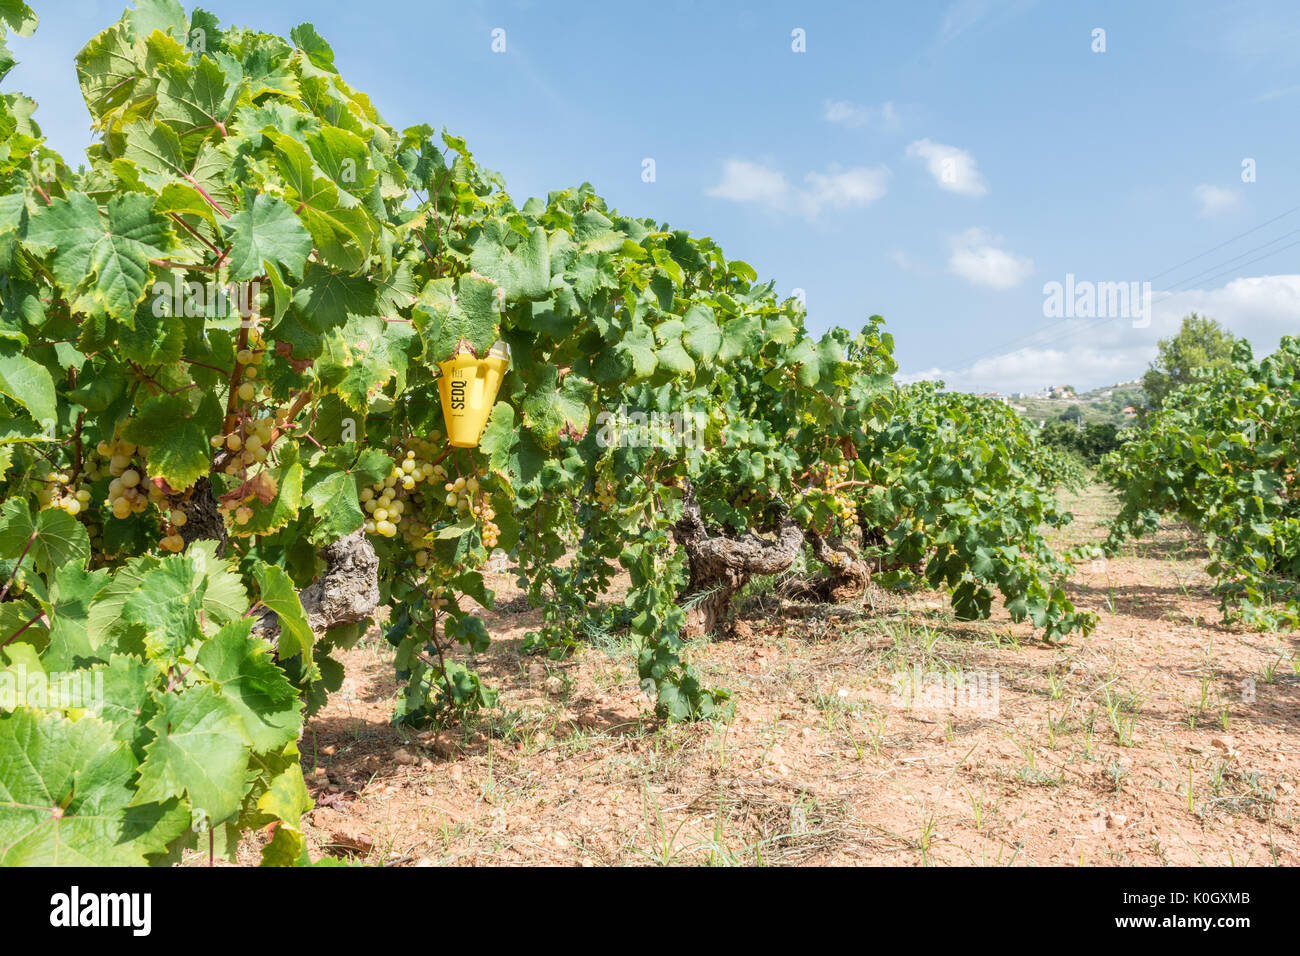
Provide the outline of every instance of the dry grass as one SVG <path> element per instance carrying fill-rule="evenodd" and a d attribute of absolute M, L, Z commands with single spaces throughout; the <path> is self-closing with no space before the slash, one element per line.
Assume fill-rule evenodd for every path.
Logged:
<path fill-rule="evenodd" d="M 665 725 L 654 719 L 636 685 L 633 650 L 619 635 L 606 635 L 562 663 L 519 656 L 520 639 L 538 616 L 514 603 L 488 615 L 493 649 L 474 663 L 502 691 L 499 711 L 475 729 L 416 734 L 388 725 L 395 688 L 383 640 L 369 638 L 348 655 L 346 687 L 308 727 L 302 750 L 318 805 L 307 826 L 313 852 L 347 853 L 377 864 L 617 864 L 1286 865 L 1297 864 L 1300 688 L 1296 634 L 1259 634 L 1222 626 L 1193 539 L 1173 529 L 1111 561 L 1082 568 L 1070 587 L 1077 603 L 1101 613 L 1093 635 L 1051 648 L 1002 615 L 980 623 L 956 623 L 940 595 L 877 596 L 864 607 L 791 607 L 776 588 L 749 602 L 743 637 L 696 644 L 690 654 L 705 679 L 737 694 L 737 718 L 729 724 Z M 898 673 L 945 676 L 997 675 L 996 711 L 899 702 Z M 1111 499 L 1095 488 L 1072 504 L 1078 517 L 1057 545 L 1097 539 Z M 517 596 L 503 578 L 501 598 Z"/>

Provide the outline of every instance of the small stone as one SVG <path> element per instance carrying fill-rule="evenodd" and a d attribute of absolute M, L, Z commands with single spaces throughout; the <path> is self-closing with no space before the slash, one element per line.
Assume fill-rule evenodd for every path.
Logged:
<path fill-rule="evenodd" d="M 547 694 L 552 696 L 556 696 L 563 693 L 564 689 L 564 683 L 562 679 L 557 676 L 551 676 L 546 679 L 544 687 Z"/>
<path fill-rule="evenodd" d="M 462 782 L 464 775 L 463 768 L 459 765 L 454 765 L 450 768 L 449 775 L 450 779 L 455 782 Z"/>
<path fill-rule="evenodd" d="M 395 762 L 402 765 L 413 765 L 417 763 L 417 758 L 408 751 L 401 747 L 393 752 L 392 757 Z"/>
<path fill-rule="evenodd" d="M 370 833 L 359 827 L 345 823 L 333 830 L 330 834 L 330 843 L 334 846 L 349 852 L 361 855 L 369 854 L 374 849 L 374 838 Z"/>

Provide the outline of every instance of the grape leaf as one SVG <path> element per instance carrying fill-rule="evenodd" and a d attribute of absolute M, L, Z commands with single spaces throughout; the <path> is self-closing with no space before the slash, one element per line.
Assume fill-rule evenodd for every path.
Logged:
<path fill-rule="evenodd" d="M 552 447 L 558 440 L 560 430 L 566 427 L 584 431 L 590 422 L 589 403 L 594 396 L 594 387 L 591 382 L 575 374 L 566 375 L 561 384 L 557 370 L 552 365 L 542 368 L 540 379 L 524 398 L 522 408 L 525 426 L 534 432 L 543 447 Z"/>
<path fill-rule="evenodd" d="M 174 805 L 140 801 L 133 807 L 131 782 L 137 766 L 127 746 L 114 740 L 110 724 L 92 717 L 71 720 L 56 713 L 22 709 L 0 716 L 0 866 L 117 866 L 144 865 L 148 854 L 158 853 L 185 828 L 189 818 Z"/>
<path fill-rule="evenodd" d="M 194 662 L 205 678 L 220 688 L 222 697 L 240 717 L 246 734 L 257 751 L 279 750 L 296 739 L 300 728 L 302 703 L 295 689 L 272 658 L 270 644 L 251 635 L 253 619 L 230 622 L 202 646 Z"/>
<path fill-rule="evenodd" d="M 173 238 L 168 222 L 152 214 L 152 198 L 136 192 L 110 198 L 105 216 L 94 201 L 83 193 L 72 192 L 68 199 L 56 199 L 30 219 L 25 243 L 41 255 L 53 252 L 53 272 L 60 283 L 77 293 L 72 306 L 79 311 L 105 311 L 109 316 L 130 325 L 137 304 L 143 299 L 151 276 L 149 260 L 165 256 Z"/>
<path fill-rule="evenodd" d="M 261 593 L 260 602 L 278 615 L 280 623 L 280 633 L 277 646 L 279 657 L 284 660 L 300 655 L 304 661 L 309 660 L 314 640 L 314 636 L 299 598 L 287 574 L 279 567 L 259 562 L 253 568 L 253 574 Z"/>
<path fill-rule="evenodd" d="M 193 808 L 216 825 L 238 814 L 249 780 L 248 762 L 249 745 L 242 721 L 232 705 L 212 685 L 200 684 L 181 691 L 162 695 L 158 712 L 147 725 L 156 737 L 146 748 L 133 805 L 152 803 L 187 795 Z"/>
<path fill-rule="evenodd" d="M 421 295 L 421 304 L 415 308 L 414 319 L 425 346 L 426 357 L 434 363 L 449 359 L 463 340 L 477 355 L 484 355 L 499 338 L 500 306 L 497 284 L 490 279 L 474 274 L 467 274 L 456 280 L 455 285 L 448 279 L 436 279 L 427 284 Z"/>
<path fill-rule="evenodd" d="M 0 506 L 0 558 L 17 558 L 26 548 L 29 559 L 37 571 L 47 574 L 70 563 L 82 568 L 89 556 L 89 538 L 84 526 L 62 509 L 43 509 L 33 519 L 27 502 L 20 498 L 11 497 Z"/>
<path fill-rule="evenodd" d="M 151 477 L 164 478 L 173 489 L 182 490 L 190 487 L 211 469 L 211 450 L 208 439 L 211 422 L 206 428 L 197 420 L 199 416 L 182 395 L 158 395 L 146 401 L 123 429 L 124 438 L 148 449 L 148 466 Z"/>
<path fill-rule="evenodd" d="M 533 229 L 527 238 L 522 241 L 502 223 L 494 220 L 480 235 L 474 245 L 469 265 L 476 271 L 496 281 L 504 291 L 506 301 L 545 299 L 548 293 L 550 276 L 549 253 L 546 232 L 540 226 Z M 517 244 L 512 250 L 507 243 L 508 239 L 516 240 Z"/>
<path fill-rule="evenodd" d="M 50 372 L 42 365 L 23 355 L 21 347 L 13 341 L 0 341 L 0 394 L 13 401 L 26 410 L 42 428 L 53 427 L 56 420 L 55 391 Z"/>
<path fill-rule="evenodd" d="M 196 573 L 192 563 L 186 556 L 172 555 L 162 561 L 161 566 L 144 574 L 137 589 L 124 602 L 121 613 L 124 621 L 141 626 L 150 640 L 150 646 L 163 655 L 175 656 L 203 636 L 198 622 L 206 588 L 206 580 Z"/>
<path fill-rule="evenodd" d="M 366 518 L 357 500 L 357 484 L 352 474 L 331 467 L 311 469 L 305 477 L 303 501 L 312 507 L 315 520 L 309 534 L 310 540 L 320 547 L 361 528 Z"/>
<path fill-rule="evenodd" d="M 230 240 L 230 276 L 236 280 L 247 280 L 282 265 L 292 277 L 300 277 L 312 248 L 312 238 L 288 204 L 276 197 L 258 193 L 246 200 L 244 209 L 226 221 L 225 228 Z"/>

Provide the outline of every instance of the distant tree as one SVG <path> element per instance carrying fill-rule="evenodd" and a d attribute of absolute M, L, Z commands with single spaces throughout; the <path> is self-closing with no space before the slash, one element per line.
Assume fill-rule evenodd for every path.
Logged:
<path fill-rule="evenodd" d="M 1071 404 L 1066 410 L 1060 413 L 1059 418 L 1061 421 L 1075 423 L 1081 421 L 1083 417 L 1083 412 L 1081 406 L 1077 404 Z"/>
<path fill-rule="evenodd" d="M 1095 465 L 1103 455 L 1119 446 L 1117 426 L 1110 423 L 1090 423 L 1081 432 L 1077 427 L 1062 420 L 1044 422 L 1039 431 L 1039 439 L 1044 445 L 1074 454 L 1088 464 Z"/>
<path fill-rule="evenodd" d="M 1199 368 L 1222 368 L 1230 364 L 1232 349 L 1237 337 L 1213 319 L 1192 313 L 1184 318 L 1179 332 L 1172 338 L 1158 342 L 1158 355 L 1142 378 L 1142 385 L 1151 408 L 1160 408 L 1170 392 L 1192 380 L 1192 370 Z"/>

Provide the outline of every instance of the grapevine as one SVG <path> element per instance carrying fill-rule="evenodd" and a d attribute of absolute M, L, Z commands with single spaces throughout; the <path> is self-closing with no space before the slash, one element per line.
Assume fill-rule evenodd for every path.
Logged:
<path fill-rule="evenodd" d="M 1263 629 L 1300 626 L 1300 449 L 1295 438 L 1300 432 L 1300 340 L 1284 336 L 1276 352 L 1256 361 L 1247 342 L 1238 342 L 1228 368 L 1200 371 L 1196 380 L 1174 391 L 1141 431 L 1122 432 L 1123 445 L 1102 460 L 1102 474 L 1121 493 L 1121 509 L 1103 549 L 1113 555 L 1124 542 L 1158 529 L 1162 515 L 1175 515 L 1203 533 L 1211 557 L 1206 570 L 1214 577 L 1224 616 Z"/>
<path fill-rule="evenodd" d="M 113 763 L 100 770 L 124 821 L 131 788 L 157 812 L 154 828 L 96 861 L 153 862 L 219 840 L 228 854 L 249 827 L 278 823 L 265 862 L 296 863 L 304 851 L 297 820 L 309 805 L 295 747 L 302 724 L 343 682 L 338 654 L 360 639 L 378 608 L 402 689 L 394 720 L 421 725 L 472 721 L 497 700 L 468 662 L 490 643 L 476 608 L 494 604 L 484 571 L 493 552 L 507 555 L 545 619 L 525 649 L 562 657 L 591 625 L 624 628 L 637 646 L 638 681 L 660 715 L 675 720 L 726 716 L 734 704 L 726 689 L 704 687 L 686 657 L 686 638 L 726 624 L 731 600 L 751 577 L 783 571 L 809 546 L 841 590 L 867 582 L 946 589 L 962 618 L 987 617 L 997 590 L 1013 616 L 1056 638 L 1092 627 L 1060 587 L 1069 565 L 1048 550 L 1037 528 L 1069 520 L 1051 498 L 1060 471 L 1019 419 L 987 402 L 894 383 L 893 341 L 875 316 L 858 331 L 809 332 L 805 308 L 709 239 L 611 209 L 588 183 L 518 204 L 459 138 L 423 125 L 397 131 L 337 72 L 331 47 L 306 23 L 284 38 L 221 24 L 168 0 L 142 0 L 79 53 L 76 71 L 98 140 L 76 173 L 44 144 L 28 101 L 5 93 L 0 186 L 0 488 L 0 668 L 82 669 L 104 675 L 126 716 L 73 719 L 68 707 L 25 709 L 0 717 L 0 755 L 20 759 L 34 726 L 69 751 L 99 747 Z M 512 360 L 477 448 L 449 446 L 438 381 L 452 355 L 488 356 L 502 342 Z M 0 835 L 17 861 L 44 860 L 65 835 L 43 826 L 38 808 Z M 631 581 L 621 607 L 600 608 L 621 569 Z M 213 767 L 215 786 L 178 771 L 178 765 Z M 182 732 L 189 718 L 222 728 L 208 738 Z M 28 30 L 36 19 L 24 8 L 8 25 Z"/>

